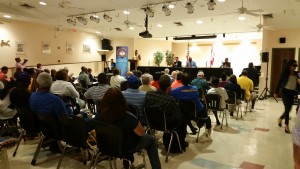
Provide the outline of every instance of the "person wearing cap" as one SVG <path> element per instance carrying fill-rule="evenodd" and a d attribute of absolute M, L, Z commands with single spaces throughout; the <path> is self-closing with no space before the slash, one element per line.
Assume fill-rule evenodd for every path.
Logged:
<path fill-rule="evenodd" d="M 98 76 L 98 85 L 96 86 L 94 86 L 88 89 L 84 94 L 84 95 L 87 99 L 91 99 L 95 101 L 93 102 L 98 102 L 103 97 L 106 92 L 111 86 L 108 85 L 108 78 L 106 74 L 104 73 L 100 73 Z"/>
<path fill-rule="evenodd" d="M 53 116 L 57 121 L 61 118 L 62 114 L 73 114 L 70 108 L 57 96 L 53 95 L 50 91 L 51 86 L 53 81 L 52 82 L 52 78 L 49 73 L 43 72 L 38 75 L 38 76 L 36 80 L 38 87 L 37 91 L 31 94 L 29 102 L 31 110 L 35 112 L 37 114 L 45 115 L 49 115 Z"/>
<path fill-rule="evenodd" d="M 248 74 L 247 70 L 243 70 L 241 75 L 238 79 L 237 77 L 237 82 L 240 86 L 245 92 L 245 99 L 247 100 L 251 100 L 252 104 L 251 109 L 254 109 L 255 103 L 255 102 L 257 98 L 256 92 L 252 92 L 254 91 L 254 85 L 253 81 L 249 78 L 248 79 Z"/>
<path fill-rule="evenodd" d="M 192 79 L 191 85 L 195 86 L 199 89 L 202 89 L 205 95 L 210 88 L 211 88 L 208 83 L 204 78 L 204 74 L 205 75 L 203 71 L 199 70 L 197 74 L 197 76 L 193 81 Z"/>
<path fill-rule="evenodd" d="M 188 68 L 197 68 L 197 66 L 195 60 L 194 62 L 190 56 L 186 64 L 187 69 Z"/>
<path fill-rule="evenodd" d="M 10 94 L 10 100 L 11 104 L 15 106 L 17 108 L 22 108 L 20 109 L 26 108 L 30 108 L 29 105 L 29 99 L 31 95 L 32 94 L 28 91 L 28 87 L 31 81 L 31 75 L 26 72 L 20 72 L 16 77 L 16 88 L 13 89 Z"/>
<path fill-rule="evenodd" d="M 184 120 L 183 122 L 182 114 L 177 104 L 176 103 L 176 99 L 168 94 L 170 90 L 170 77 L 167 75 L 162 75 L 159 79 L 158 84 L 159 82 L 159 89 L 156 91 L 150 91 L 146 93 L 145 100 L 145 108 L 148 107 L 155 107 L 166 114 L 166 121 L 168 128 L 177 128 L 176 130 L 178 134 L 182 149 L 185 150 L 189 143 L 185 142 L 186 132 L 186 124 Z M 164 133 L 163 138 L 163 142 L 166 149 L 167 149 L 170 141 L 168 138 L 168 134 Z M 179 152 L 178 147 L 179 146 L 171 146 L 171 148 L 170 152 L 174 153 Z M 175 140 L 177 139 L 173 139 L 173 141 Z"/>
<path fill-rule="evenodd" d="M 128 105 L 132 105 L 137 106 L 138 110 L 138 117 L 142 124 L 145 124 L 146 122 L 145 118 L 144 117 L 144 102 L 146 93 L 138 90 L 140 82 L 139 78 L 134 75 L 132 75 L 127 78 L 127 82 L 128 86 L 127 90 L 123 91 L 122 92 L 125 98 Z"/>

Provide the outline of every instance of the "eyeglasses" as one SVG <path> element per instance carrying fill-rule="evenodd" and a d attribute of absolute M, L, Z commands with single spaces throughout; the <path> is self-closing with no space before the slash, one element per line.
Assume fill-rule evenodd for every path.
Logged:
<path fill-rule="evenodd" d="M 296 64 L 291 66 L 296 67 L 299 65 Z"/>

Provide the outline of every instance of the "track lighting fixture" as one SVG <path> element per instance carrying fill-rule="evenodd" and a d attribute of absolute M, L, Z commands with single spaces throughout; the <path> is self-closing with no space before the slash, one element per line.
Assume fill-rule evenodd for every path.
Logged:
<path fill-rule="evenodd" d="M 96 15 L 92 15 L 91 17 L 90 15 L 90 20 L 95 21 L 93 22 L 99 23 L 100 21 L 99 17 Z"/>
<path fill-rule="evenodd" d="M 86 25 L 88 21 L 87 20 L 87 19 L 81 16 L 80 16 L 76 18 L 78 19 L 78 21 L 83 24 Z"/>
<path fill-rule="evenodd" d="M 188 14 L 192 14 L 194 12 L 194 8 L 192 3 L 188 2 L 185 7 L 186 9 L 187 7 L 187 12 Z"/>
<path fill-rule="evenodd" d="M 171 15 L 171 11 L 167 5 L 166 4 L 162 7 L 162 11 L 166 14 L 164 15 L 169 16 Z"/>
<path fill-rule="evenodd" d="M 215 4 L 216 6 L 215 0 L 209 0 L 208 4 L 207 2 L 208 8 L 208 10 L 214 10 Z"/>
<path fill-rule="evenodd" d="M 76 20 L 71 18 L 67 19 L 67 22 L 73 26 L 77 25 L 76 24 Z"/>
<path fill-rule="evenodd" d="M 112 22 L 112 17 L 108 16 L 110 15 L 104 14 L 103 17 L 107 22 Z"/>
<path fill-rule="evenodd" d="M 154 12 L 151 8 L 147 6 L 144 10 L 146 14 L 150 17 L 154 17 Z"/>

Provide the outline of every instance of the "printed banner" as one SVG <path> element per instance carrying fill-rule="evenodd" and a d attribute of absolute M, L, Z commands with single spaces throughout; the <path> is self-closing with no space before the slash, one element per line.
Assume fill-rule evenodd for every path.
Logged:
<path fill-rule="evenodd" d="M 128 70 L 128 47 L 126 46 L 117 46 L 116 49 L 116 66 L 120 71 L 120 75 L 122 76 L 126 76 L 126 74 Z"/>

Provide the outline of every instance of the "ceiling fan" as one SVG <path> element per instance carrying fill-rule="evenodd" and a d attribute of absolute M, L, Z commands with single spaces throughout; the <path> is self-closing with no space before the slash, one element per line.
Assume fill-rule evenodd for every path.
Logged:
<path fill-rule="evenodd" d="M 138 23 L 133 22 L 128 19 L 128 15 L 127 14 L 127 18 L 124 22 L 125 25 L 127 29 L 134 29 L 133 25 L 134 26 L 139 27 L 144 27 L 141 25 L 136 24 Z"/>
<path fill-rule="evenodd" d="M 244 7 L 244 3 L 243 0 L 242 0 L 242 4 L 241 8 L 236 9 L 239 11 L 236 13 L 240 14 L 244 14 L 251 15 L 257 17 L 261 15 L 254 13 L 255 12 L 263 12 L 263 10 L 261 9 L 252 10 L 248 10 L 248 9 Z"/>
<path fill-rule="evenodd" d="M 260 12 L 260 23 L 257 25 L 256 26 L 258 32 L 262 31 L 262 29 L 276 30 L 271 26 L 264 26 L 262 22 L 262 15 Z"/>

